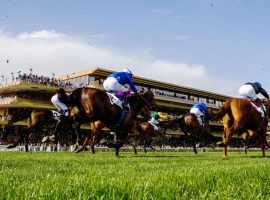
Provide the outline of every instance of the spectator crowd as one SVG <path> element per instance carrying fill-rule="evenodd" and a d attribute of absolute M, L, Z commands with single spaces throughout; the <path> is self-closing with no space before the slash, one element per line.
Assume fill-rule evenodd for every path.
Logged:
<path fill-rule="evenodd" d="M 71 83 L 69 82 L 64 82 L 58 79 L 53 77 L 49 77 L 41 75 L 41 76 L 34 74 L 30 73 L 28 74 L 24 73 L 23 75 L 19 74 L 17 78 L 16 76 L 16 81 L 25 81 L 31 83 L 43 84 L 46 85 L 60 87 L 73 87 Z"/>

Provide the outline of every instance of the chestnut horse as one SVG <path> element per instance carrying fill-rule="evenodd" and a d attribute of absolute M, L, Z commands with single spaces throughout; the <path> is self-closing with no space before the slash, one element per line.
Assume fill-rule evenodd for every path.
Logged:
<path fill-rule="evenodd" d="M 75 107 L 77 111 L 73 111 L 71 116 L 78 125 L 79 126 L 84 123 L 91 123 L 99 121 L 101 122 L 99 128 L 103 124 L 109 128 L 116 133 L 117 139 L 116 143 L 110 143 L 106 145 L 109 147 L 115 148 L 117 157 L 119 155 L 119 151 L 127 137 L 127 133 L 134 134 L 135 118 L 142 108 L 146 106 L 150 109 L 154 104 L 155 106 L 154 96 L 151 91 L 147 91 L 142 94 L 137 94 L 130 97 L 130 103 L 131 107 L 130 111 L 126 112 L 116 105 L 112 105 L 109 98 L 107 93 L 105 91 L 93 88 L 80 88 L 75 90 L 70 94 L 69 99 L 69 105 L 71 106 L 71 110 Z M 87 145 L 91 137 L 91 130 L 84 143 L 83 148 Z M 134 100 L 134 104 L 132 104 L 131 98 L 135 99 Z M 96 131 L 97 133 L 100 131 Z"/>
<path fill-rule="evenodd" d="M 266 134 L 268 122 L 269 106 L 269 102 L 265 103 L 266 112 L 263 118 L 261 115 L 252 104 L 248 100 L 239 98 L 235 98 L 233 99 L 227 100 L 221 108 L 221 109 L 216 115 L 216 119 L 219 120 L 223 119 L 223 124 L 224 128 L 223 133 L 223 141 L 218 145 L 224 147 L 224 156 L 227 157 L 227 147 L 233 134 L 238 133 L 249 132 L 251 138 L 255 133 L 258 135 L 261 141 L 261 147 L 263 158 L 265 155 L 265 147 L 267 142 L 266 139 Z"/>

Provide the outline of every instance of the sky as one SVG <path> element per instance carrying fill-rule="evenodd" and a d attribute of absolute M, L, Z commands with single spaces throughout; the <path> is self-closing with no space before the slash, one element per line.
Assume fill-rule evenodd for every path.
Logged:
<path fill-rule="evenodd" d="M 11 74 L 20 71 L 28 73 L 31 67 L 36 74 L 51 76 L 53 72 L 58 76 L 98 67 L 113 70 L 121 70 L 127 67 L 131 69 L 135 75 L 232 96 L 238 96 L 238 89 L 243 83 L 256 81 L 260 82 L 265 89 L 270 93 L 270 11 L 270 1 L 265 0 L 146 0 L 40 0 L 0 0 L 0 76 L 5 75 L 11 81 Z"/>

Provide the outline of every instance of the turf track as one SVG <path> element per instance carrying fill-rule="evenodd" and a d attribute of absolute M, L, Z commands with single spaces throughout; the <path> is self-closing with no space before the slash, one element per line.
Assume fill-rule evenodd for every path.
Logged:
<path fill-rule="evenodd" d="M 270 199 L 270 157 L 261 158 L 261 152 L 253 152 L 246 155 L 243 153 L 235 153 L 229 152 L 229 157 L 224 159 L 221 152 L 208 152 L 195 155 L 191 152 L 153 152 L 145 154 L 140 152 L 136 157 L 131 152 L 125 153 L 121 152 L 120 158 L 115 157 L 113 152 L 99 152 L 95 155 L 88 153 L 77 154 L 66 152 L 56 152 L 52 153 L 40 152 L 27 153 L 21 152 L 0 152 L 0 199 Z"/>

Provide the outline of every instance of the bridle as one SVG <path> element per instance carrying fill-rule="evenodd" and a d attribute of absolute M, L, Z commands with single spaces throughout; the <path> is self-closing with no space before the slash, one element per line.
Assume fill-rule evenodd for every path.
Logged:
<path fill-rule="evenodd" d="M 155 107 L 156 107 L 155 103 L 153 101 L 152 105 L 143 95 L 144 94 L 138 94 L 138 97 L 141 98 L 142 102 L 143 101 L 145 107 L 146 107 L 150 110 L 154 108 Z"/>

